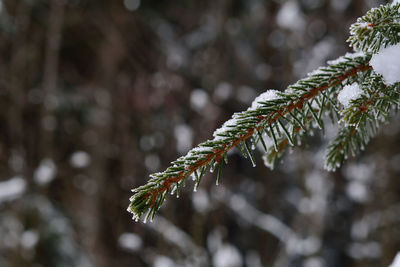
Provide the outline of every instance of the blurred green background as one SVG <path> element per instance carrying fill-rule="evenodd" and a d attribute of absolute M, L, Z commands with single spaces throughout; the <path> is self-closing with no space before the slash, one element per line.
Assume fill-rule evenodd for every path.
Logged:
<path fill-rule="evenodd" d="M 233 151 L 224 170 L 220 186 L 215 187 L 215 174 L 207 175 L 196 194 L 190 181 L 179 201 L 170 197 L 152 224 L 135 223 L 126 209 L 129 203 L 130 189 L 145 183 L 149 174 L 166 168 L 171 161 L 184 154 L 193 146 L 212 137 L 212 132 L 235 112 L 245 110 L 256 96 L 267 89 L 282 90 L 320 65 L 349 51 L 346 41 L 349 25 L 371 8 L 387 2 L 370 0 L 301 0 L 297 1 L 227 0 L 0 0 L 0 267 L 41 267 L 210 266 L 223 267 L 260 266 L 327 267 L 388 266 L 400 246 L 400 125 L 397 118 L 387 125 L 361 156 L 351 159 L 336 173 L 323 171 L 323 155 L 327 140 L 333 136 L 335 127 L 326 129 L 326 138 L 321 139 L 318 133 L 300 148 L 293 149 L 274 172 L 263 166 L 260 152 L 256 155 L 258 167 L 252 169 L 250 161 Z"/>

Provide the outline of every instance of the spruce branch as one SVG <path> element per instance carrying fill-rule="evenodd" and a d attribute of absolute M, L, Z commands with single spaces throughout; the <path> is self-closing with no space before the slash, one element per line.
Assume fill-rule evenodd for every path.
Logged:
<path fill-rule="evenodd" d="M 328 147 L 326 155 L 325 168 L 332 171 L 339 167 L 346 158 L 347 160 L 350 150 L 353 155 L 364 149 L 364 148 L 374 134 L 376 134 L 378 125 L 376 124 L 368 124 L 367 118 L 369 119 L 374 110 L 373 104 L 377 102 L 376 96 L 386 88 L 382 81 L 382 79 L 378 77 L 374 77 L 374 79 L 367 79 L 368 81 L 372 80 L 373 88 L 379 88 L 377 89 L 370 89 L 369 83 L 364 83 L 365 87 L 362 88 L 366 91 L 362 97 L 357 99 L 351 100 L 351 105 L 348 107 L 341 110 L 341 122 L 345 124 L 339 131 L 338 135 L 335 139 Z"/>
<path fill-rule="evenodd" d="M 377 133 L 380 126 L 383 122 L 388 122 L 390 117 L 390 111 L 399 109 L 400 86 L 399 84 L 388 86 L 385 85 L 381 77 L 377 75 L 371 70 L 362 84 L 364 94 L 361 98 L 352 100 L 350 106 L 341 111 L 342 118 L 341 121 L 344 125 L 339 131 L 337 138 L 329 145 L 327 149 L 325 167 L 329 170 L 334 170 L 339 167 L 344 160 L 348 158 L 350 151 L 353 156 L 363 150 L 369 142 Z"/>
<path fill-rule="evenodd" d="M 217 171 L 216 184 L 221 180 L 223 163 L 228 164 L 227 152 L 236 147 L 255 166 L 256 162 L 252 150 L 259 144 L 265 149 L 264 164 L 272 169 L 278 159 L 283 156 L 287 147 L 300 145 L 302 139 L 316 128 L 323 130 L 326 116 L 331 118 L 332 122 L 338 120 L 341 127 L 337 136 L 328 147 L 325 160 L 325 167 L 329 170 L 336 170 L 348 156 L 350 152 L 354 155 L 363 150 L 369 141 L 377 132 L 381 123 L 388 121 L 391 111 L 399 109 L 400 83 L 398 79 L 389 84 L 385 84 L 382 76 L 374 71 L 370 64 L 371 57 L 382 48 L 400 42 L 399 14 L 400 3 L 374 8 L 350 27 L 352 36 L 348 40 L 354 48 L 363 52 L 351 53 L 329 62 L 327 66 L 318 69 L 289 87 L 283 92 L 271 90 L 265 92 L 255 99 L 251 106 L 245 111 L 236 113 L 218 129 L 213 133 L 213 139 L 203 142 L 183 156 L 172 162 L 170 167 L 162 172 L 151 174 L 147 184 L 132 190 L 133 194 L 128 210 L 136 221 L 144 215 L 144 221 L 152 220 L 169 193 L 178 197 L 182 186 L 184 186 L 188 178 L 192 177 L 196 191 L 206 171 Z"/>
<path fill-rule="evenodd" d="M 381 48 L 389 46 L 400 42 L 400 11 L 399 13 L 400 3 L 381 5 L 380 7 L 372 9 L 364 16 L 356 20 L 358 21 L 350 27 L 350 32 L 351 36 L 347 40 L 353 48 L 358 51 L 370 52 L 374 53 L 378 52 Z"/>
<path fill-rule="evenodd" d="M 217 182 L 220 178 L 223 159 L 231 148 L 238 147 L 245 157 L 249 156 L 254 165 L 255 161 L 248 143 L 252 141 L 252 147 L 256 146 L 258 142 L 267 136 L 273 140 L 273 149 L 267 147 L 265 158 L 269 165 L 273 166 L 276 160 L 282 155 L 288 143 L 295 145 L 299 134 L 306 133 L 301 128 L 309 129 L 314 127 L 323 128 L 323 122 L 322 118 L 324 107 L 333 104 L 325 99 L 332 98 L 338 87 L 353 81 L 357 75 L 370 69 L 368 63 L 371 56 L 357 53 L 347 55 L 329 63 L 328 66 L 319 69 L 303 79 L 292 85 L 284 92 L 268 91 L 260 96 L 247 111 L 236 113 L 219 129 L 214 132 L 214 139 L 202 143 L 195 148 L 189 151 L 187 155 L 179 158 L 169 167 L 164 171 L 150 175 L 151 179 L 146 185 L 134 189 L 128 209 L 136 220 L 145 214 L 144 221 L 151 220 L 164 201 L 168 193 L 179 195 L 180 188 L 184 185 L 188 177 L 192 175 L 196 189 L 208 167 L 211 171 L 219 167 Z M 265 94 L 274 95 L 269 99 L 265 100 Z M 329 114 L 332 108 L 325 108 Z"/>

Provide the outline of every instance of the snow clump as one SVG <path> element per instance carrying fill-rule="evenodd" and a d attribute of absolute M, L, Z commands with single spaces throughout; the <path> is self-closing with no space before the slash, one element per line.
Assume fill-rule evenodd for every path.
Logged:
<path fill-rule="evenodd" d="M 251 107 L 247 110 L 255 110 L 260 107 L 263 105 L 259 103 L 262 102 L 266 102 L 272 100 L 278 99 L 280 96 L 278 95 L 279 91 L 275 90 L 267 90 L 267 91 L 261 94 L 257 97 L 256 97 L 252 103 Z"/>
<path fill-rule="evenodd" d="M 397 254 L 393 262 L 389 267 L 400 267 L 400 252 L 398 253 Z"/>
<path fill-rule="evenodd" d="M 339 92 L 338 97 L 337 96 L 339 102 L 346 108 L 349 107 L 351 99 L 352 100 L 354 100 L 360 98 L 363 93 L 358 84 L 359 83 L 352 83 L 354 84 L 344 86 L 342 90 Z"/>
<path fill-rule="evenodd" d="M 232 129 L 233 129 L 237 126 L 239 113 L 237 113 L 232 116 L 232 118 L 227 121 L 219 128 L 214 131 L 213 135 L 214 139 L 212 140 L 217 141 L 218 141 L 225 138 L 224 136 L 230 135 L 232 134 L 227 132 Z M 280 94 L 279 96 L 280 91 L 274 90 L 267 90 L 267 91 L 261 94 L 253 100 L 252 104 L 251 105 L 248 109 L 248 111 L 252 111 L 257 109 L 263 106 L 263 104 L 262 103 L 280 98 Z"/>
<path fill-rule="evenodd" d="M 396 4 L 400 3 L 400 0 L 395 0 L 392 2 L 392 6 L 396 5 Z"/>
<path fill-rule="evenodd" d="M 377 53 L 373 55 L 370 61 L 370 65 L 373 67 L 374 71 L 383 76 L 384 81 L 386 85 L 391 85 L 395 83 L 400 82 L 400 43 L 395 45 L 384 48 Z"/>
<path fill-rule="evenodd" d="M 235 113 L 232 118 L 227 121 L 219 128 L 214 131 L 213 135 L 214 139 L 212 140 L 217 141 L 225 138 L 224 135 L 226 135 L 227 131 L 230 129 L 234 128 L 237 123 L 237 119 Z M 224 136 L 221 136 L 222 135 Z"/>

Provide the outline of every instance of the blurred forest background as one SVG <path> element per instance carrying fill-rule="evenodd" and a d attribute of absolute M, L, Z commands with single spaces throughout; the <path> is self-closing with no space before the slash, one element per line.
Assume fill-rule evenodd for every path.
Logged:
<path fill-rule="evenodd" d="M 198 143 L 212 137 L 212 132 L 235 112 L 246 109 L 256 96 L 267 89 L 281 90 L 325 62 L 350 51 L 346 42 L 349 25 L 371 8 L 387 2 L 371 0 L 263 0 L 0 0 L 0 267 L 115 266 L 144 266 L 167 267 L 176 266 L 257 267 L 262 266 L 285 267 L 372 267 L 388 266 L 400 246 L 400 129 L 399 116 L 386 126 L 361 156 L 351 159 L 336 173 L 323 171 L 323 152 L 332 131 L 327 128 L 325 140 L 318 133 L 300 148 L 294 149 L 273 172 L 263 166 L 260 152 L 257 156 L 258 166 L 254 168 L 234 150 L 231 154 L 229 166 L 225 167 L 220 186 L 215 187 L 215 174 L 207 175 L 196 194 L 190 181 L 180 200 L 170 198 L 152 224 L 135 223 L 126 209 L 129 203 L 130 189 L 145 183 L 150 173 L 165 169 L 169 163 Z"/>

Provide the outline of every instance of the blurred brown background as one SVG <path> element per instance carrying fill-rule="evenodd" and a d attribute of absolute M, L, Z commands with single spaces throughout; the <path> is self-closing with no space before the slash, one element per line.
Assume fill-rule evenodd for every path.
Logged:
<path fill-rule="evenodd" d="M 327 267 L 388 266 L 400 246 L 400 139 L 398 118 L 385 128 L 361 156 L 350 160 L 336 173 L 324 172 L 322 160 L 327 139 L 332 138 L 336 126 L 327 130 L 325 139 L 314 136 L 301 148 L 295 148 L 273 172 L 262 165 L 261 153 L 257 153 L 258 167 L 254 168 L 236 152 L 231 153 L 229 165 L 224 169 L 220 187 L 215 186 L 215 175 L 207 175 L 196 194 L 190 181 L 181 199 L 169 198 L 152 224 L 134 223 L 127 211 L 131 188 L 144 184 L 150 173 L 162 170 L 193 146 L 211 137 L 214 130 L 234 112 L 244 110 L 259 93 L 271 88 L 281 90 L 328 60 L 350 51 L 346 42 L 349 25 L 371 8 L 386 2 L 370 0 L 304 0 L 294 1 L 230 0 L 68 0 L 0 0 L 0 266 L 20 267 L 91 266 L 149 266 L 162 267 L 177 266 L 256 267 L 260 266 Z"/>

